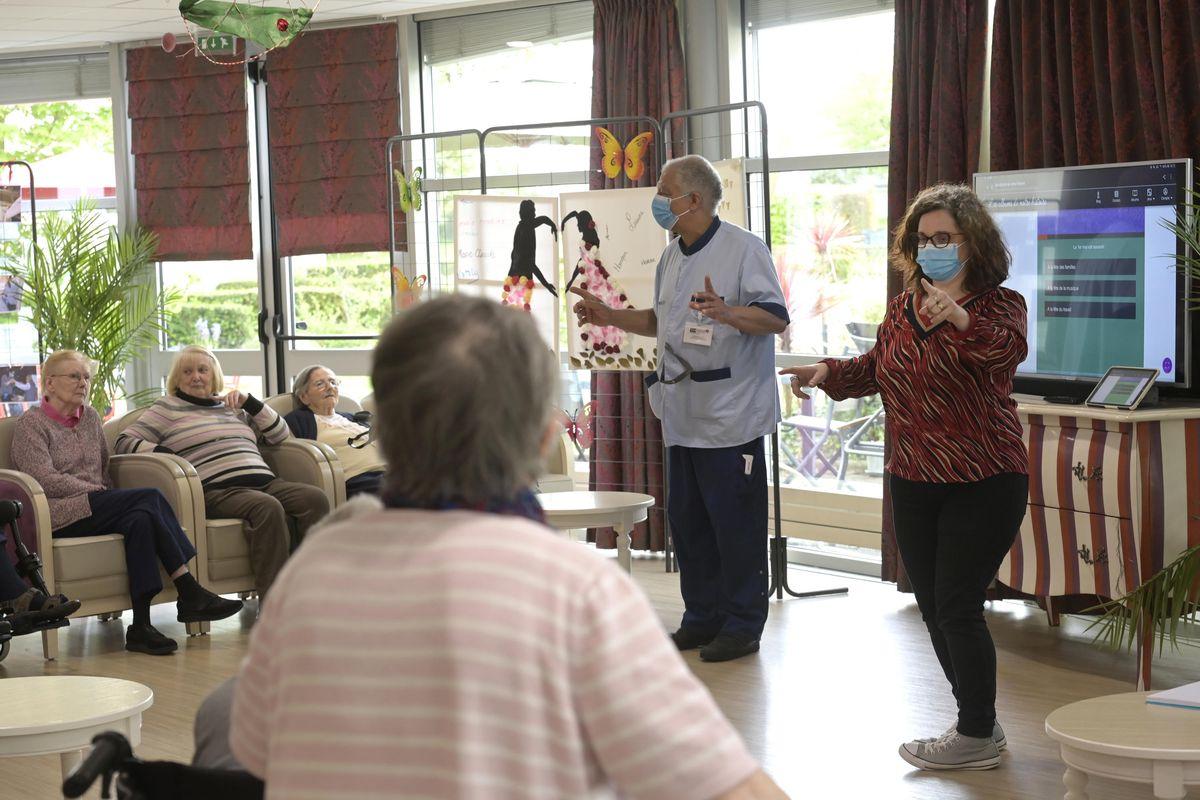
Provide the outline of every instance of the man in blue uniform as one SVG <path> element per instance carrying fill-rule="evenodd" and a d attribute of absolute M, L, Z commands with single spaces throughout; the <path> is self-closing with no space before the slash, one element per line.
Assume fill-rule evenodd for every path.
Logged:
<path fill-rule="evenodd" d="M 770 252 L 757 235 L 715 217 L 722 193 L 720 176 L 706 159 L 692 155 L 669 161 L 663 168 L 651 211 L 658 223 L 676 235 L 661 255 L 656 271 L 653 309 L 612 309 L 581 288 L 571 290 L 583 299 L 573 307 L 580 321 L 658 338 L 659 370 L 646 378 L 652 406 L 662 421 L 669 465 L 668 514 L 678 560 L 685 613 L 672 638 L 681 651 L 698 647 L 703 661 L 725 661 L 756 652 L 767 614 L 767 489 L 763 437 L 774 431 L 780 417 L 774 362 L 774 338 L 790 321 Z"/>

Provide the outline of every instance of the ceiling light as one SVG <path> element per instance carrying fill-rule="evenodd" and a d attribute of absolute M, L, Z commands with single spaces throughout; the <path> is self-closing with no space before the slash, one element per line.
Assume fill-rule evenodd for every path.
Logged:
<path fill-rule="evenodd" d="M 524 40 L 513 40 L 505 42 L 507 46 L 513 48 L 527 48 L 533 46 L 533 42 Z"/>

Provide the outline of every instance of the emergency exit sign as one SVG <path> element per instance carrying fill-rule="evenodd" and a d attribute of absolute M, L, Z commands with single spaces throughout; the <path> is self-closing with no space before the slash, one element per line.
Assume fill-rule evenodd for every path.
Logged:
<path fill-rule="evenodd" d="M 197 46 L 200 51 L 207 54 L 233 54 L 236 50 L 237 37 L 227 34 L 211 34 L 213 35 L 198 36 L 196 40 Z"/>

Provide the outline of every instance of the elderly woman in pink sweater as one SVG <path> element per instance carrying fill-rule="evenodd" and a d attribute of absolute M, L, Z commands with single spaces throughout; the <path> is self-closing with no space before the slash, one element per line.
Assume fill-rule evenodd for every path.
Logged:
<path fill-rule="evenodd" d="M 177 650 L 177 643 L 150 624 L 149 609 L 152 600 L 162 589 L 159 565 L 168 573 L 178 591 L 177 618 L 180 622 L 214 621 L 239 612 L 243 603 L 218 596 L 201 587 L 186 565 L 197 554 L 163 495 L 157 489 L 114 489 L 108 471 L 108 453 L 98 413 L 85 402 L 92 377 L 89 359 L 74 350 L 53 352 L 42 367 L 42 402 L 24 413 L 16 424 L 12 447 L 13 464 L 39 482 L 48 496 L 53 536 L 63 538 L 119 532 L 124 538 L 134 622 L 126 629 L 126 650 L 164 656 Z"/>

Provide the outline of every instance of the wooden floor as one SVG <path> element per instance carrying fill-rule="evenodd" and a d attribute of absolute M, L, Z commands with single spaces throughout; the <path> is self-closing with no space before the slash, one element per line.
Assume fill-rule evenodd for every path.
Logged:
<path fill-rule="evenodd" d="M 946 775 L 911 770 L 895 753 L 903 740 L 940 733 L 953 717 L 953 704 L 911 597 L 876 581 L 795 569 L 789 575 L 794 589 L 849 585 L 849 596 L 773 601 L 761 654 L 726 664 L 704 664 L 692 653 L 686 654 L 689 665 L 707 686 L 770 774 L 795 798 L 837 800 L 868 798 L 989 799 L 1060 798 L 1063 794 L 1057 748 L 1043 733 L 1043 720 L 1051 710 L 1076 700 L 1132 689 L 1133 655 L 1108 652 L 1091 643 L 1083 621 L 1066 617 L 1061 628 L 1049 629 L 1043 613 L 1016 602 L 994 603 L 988 615 L 999 653 L 999 713 L 1010 747 L 997 770 Z M 213 625 L 212 635 L 188 640 L 176 656 L 159 658 L 124 652 L 122 622 L 76 621 L 63 636 L 60 661 L 42 662 L 39 636 L 19 637 L 0 669 L 0 677 L 51 674 L 82 674 L 121 677 L 145 683 L 155 689 L 155 704 L 145 715 L 140 756 L 188 761 L 192 750 L 191 717 L 207 691 L 235 671 L 246 648 L 251 613 Z M 0 798 L 57 798 L 58 757 L 0 759 Z M 681 608 L 677 577 L 663 572 L 660 560 L 636 559 L 634 576 L 650 596 L 665 626 L 675 628 Z M 1200 653 L 1193 647 L 1156 662 L 1155 686 L 1163 687 L 1200 679 Z M 1149 787 L 1094 779 L 1090 785 L 1092 800 L 1152 798 Z M 184 642 L 182 626 L 173 620 L 173 605 L 156 607 L 154 624 Z"/>

